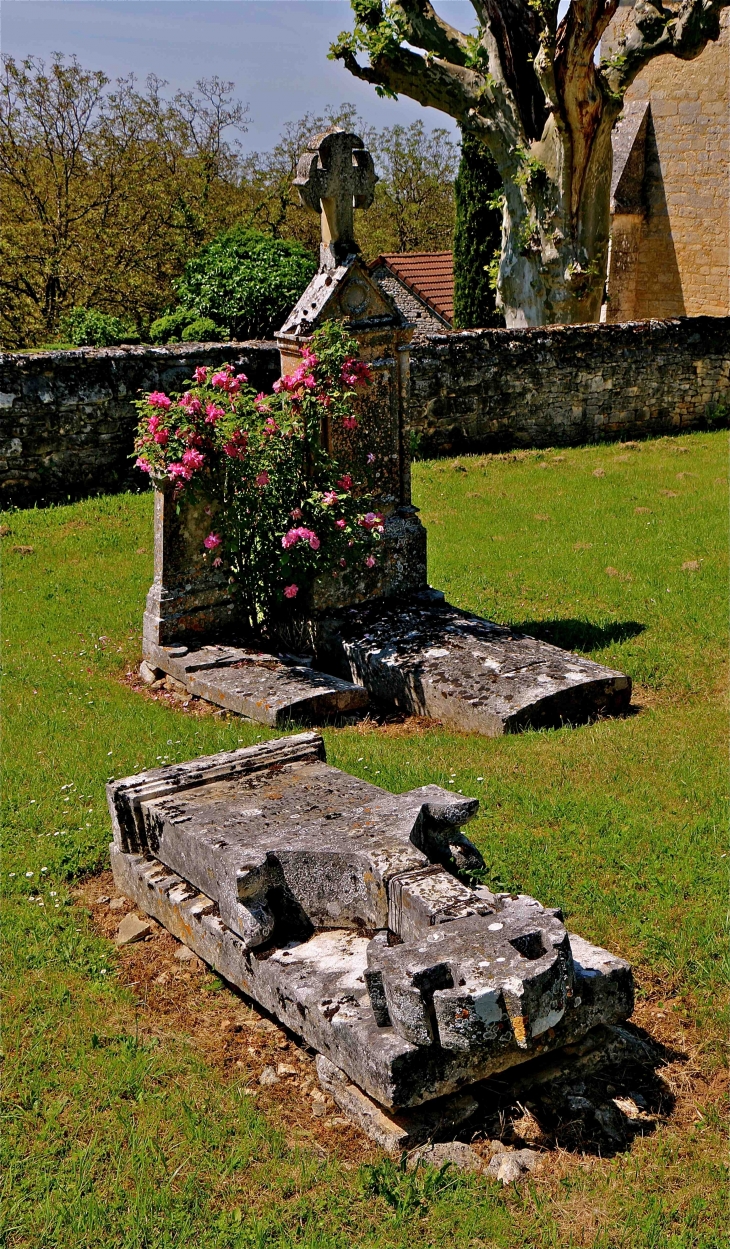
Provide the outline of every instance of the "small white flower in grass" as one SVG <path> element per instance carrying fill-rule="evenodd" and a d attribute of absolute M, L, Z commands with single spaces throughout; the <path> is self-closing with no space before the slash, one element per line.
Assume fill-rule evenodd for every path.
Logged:
<path fill-rule="evenodd" d="M 8 873 L 9 877 L 15 877 L 16 875 L 16 873 L 14 872 L 10 872 Z"/>
<path fill-rule="evenodd" d="M 57 891 L 49 891 L 51 897 L 56 897 L 57 895 Z"/>
<path fill-rule="evenodd" d="M 483 782 L 484 778 L 484 777 L 481 776 L 476 778 L 477 782 Z"/>
<path fill-rule="evenodd" d="M 27 871 L 25 874 L 27 879 L 28 878 L 32 878 L 34 874 L 33 871 Z"/>
<path fill-rule="evenodd" d="M 48 870 L 48 868 L 47 867 L 43 867 L 40 869 L 42 873 L 46 873 Z"/>

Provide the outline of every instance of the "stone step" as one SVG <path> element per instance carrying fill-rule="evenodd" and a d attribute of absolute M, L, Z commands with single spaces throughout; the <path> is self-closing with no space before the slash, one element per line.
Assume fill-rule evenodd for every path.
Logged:
<path fill-rule="evenodd" d="M 144 657 L 148 664 L 165 672 L 184 685 L 189 693 L 266 726 L 277 728 L 292 722 L 316 723 L 335 716 L 358 713 L 368 705 L 368 694 L 363 686 L 313 669 L 307 665 L 287 662 L 272 654 L 230 646 L 211 645 L 191 650 L 183 646 L 158 647 Z"/>
<path fill-rule="evenodd" d="M 631 679 L 622 673 L 444 603 L 423 598 L 405 605 L 369 605 L 344 614 L 338 635 L 329 638 L 325 664 L 365 687 L 373 700 L 415 715 L 433 718 L 453 728 L 494 736 L 529 728 L 554 727 L 585 722 L 603 714 L 622 714 L 631 700 Z"/>

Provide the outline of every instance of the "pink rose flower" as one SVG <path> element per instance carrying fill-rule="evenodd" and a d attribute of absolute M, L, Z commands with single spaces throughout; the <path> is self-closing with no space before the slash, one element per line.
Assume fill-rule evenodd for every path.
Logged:
<path fill-rule="evenodd" d="M 165 429 L 155 431 L 154 438 L 155 443 L 164 447 L 167 443 L 169 439 L 169 432 Z"/>
<path fill-rule="evenodd" d="M 175 462 L 168 465 L 168 475 L 171 480 L 181 478 L 189 481 L 192 476 L 192 469 L 183 463 Z"/>
<path fill-rule="evenodd" d="M 370 568 L 374 567 L 376 563 L 374 556 L 370 555 L 365 559 L 365 566 Z"/>
<path fill-rule="evenodd" d="M 339 518 L 335 523 L 336 527 L 342 530 L 346 528 L 346 523 L 347 523 L 345 518 Z"/>
<path fill-rule="evenodd" d="M 316 550 L 320 548 L 320 540 L 314 531 L 304 526 L 290 529 L 281 539 L 283 549 L 289 549 L 301 541 L 308 543 L 311 549 Z"/>
<path fill-rule="evenodd" d="M 324 492 L 323 501 L 324 506 L 333 506 L 338 503 L 338 496 L 336 492 L 332 490 Z"/>
<path fill-rule="evenodd" d="M 267 471 L 262 471 L 256 476 L 255 480 L 255 484 L 260 487 L 267 486 L 270 482 L 270 477 Z"/>
<path fill-rule="evenodd" d="M 198 385 L 205 383 L 207 379 L 207 367 L 199 366 L 194 370 L 194 380 Z"/>
<path fill-rule="evenodd" d="M 222 564 L 222 560 L 220 557 L 216 557 L 213 561 L 213 567 L 217 568 L 221 566 Z"/>
<path fill-rule="evenodd" d="M 206 423 L 214 423 L 219 419 L 225 415 L 225 410 L 212 403 L 208 403 L 206 406 L 206 415 L 205 419 Z"/>
<path fill-rule="evenodd" d="M 232 435 L 228 442 L 223 445 L 223 450 L 225 454 L 232 458 L 243 459 L 246 453 L 248 439 L 248 435 L 246 431 L 236 430 Z"/>
<path fill-rule="evenodd" d="M 259 392 L 254 399 L 254 406 L 258 412 L 262 414 L 267 411 L 267 397 L 264 392 Z"/>
<path fill-rule="evenodd" d="M 297 507 L 290 512 L 290 517 L 295 520 L 301 518 L 303 514 L 301 508 Z"/>
<path fill-rule="evenodd" d="M 273 417 L 269 416 L 265 422 L 263 431 L 266 436 L 270 436 L 278 432 L 279 432 L 279 427 L 276 421 Z"/>
<path fill-rule="evenodd" d="M 299 587 L 295 584 L 290 584 L 284 588 L 283 594 L 287 599 L 291 599 L 295 598 L 298 593 Z"/>
<path fill-rule="evenodd" d="M 180 405 L 185 411 L 191 415 L 199 415 L 202 411 L 202 404 L 200 400 L 188 392 L 181 397 Z"/>
<path fill-rule="evenodd" d="M 204 540 L 203 544 L 206 550 L 215 550 L 221 545 L 222 539 L 218 534 L 211 532 Z"/>
<path fill-rule="evenodd" d="M 350 431 L 356 429 L 358 426 L 358 420 L 353 416 L 343 417 L 342 424 L 344 429 Z"/>
<path fill-rule="evenodd" d="M 203 454 L 194 448 L 190 448 L 184 452 L 182 459 L 182 463 L 192 471 L 198 470 L 203 466 L 205 458 Z"/>
<path fill-rule="evenodd" d="M 372 512 L 368 512 L 360 519 L 359 524 L 364 528 L 370 531 L 382 532 L 383 526 L 383 518 L 381 514 Z"/>
<path fill-rule="evenodd" d="M 345 474 L 337 481 L 337 485 L 343 490 L 350 490 L 353 484 L 353 480 L 350 474 Z"/>
<path fill-rule="evenodd" d="M 135 467 L 139 468 L 142 472 L 151 473 L 152 469 L 150 463 L 146 459 L 142 457 L 138 457 L 135 462 Z"/>
<path fill-rule="evenodd" d="M 214 388 L 223 389 L 227 389 L 229 380 L 229 372 L 225 370 L 224 371 L 220 371 L 214 374 L 211 379 L 211 384 Z"/>
<path fill-rule="evenodd" d="M 355 360 L 354 357 L 348 357 L 343 363 L 341 371 L 341 379 L 346 385 L 353 386 L 363 385 L 370 380 L 372 375 L 370 367 L 367 363 Z"/>
<path fill-rule="evenodd" d="M 154 434 L 158 428 L 160 423 L 161 418 L 156 414 L 149 416 L 148 425 L 149 432 Z"/>
<path fill-rule="evenodd" d="M 152 392 L 148 397 L 147 401 L 150 406 L 159 408 L 167 411 L 172 405 L 172 401 L 167 395 L 162 392 Z"/>

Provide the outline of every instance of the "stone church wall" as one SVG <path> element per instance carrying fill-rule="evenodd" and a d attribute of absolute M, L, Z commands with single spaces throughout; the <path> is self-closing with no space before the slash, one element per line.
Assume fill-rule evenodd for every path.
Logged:
<path fill-rule="evenodd" d="M 652 108 L 646 144 L 646 167 L 641 218 L 614 217 L 612 231 L 612 263 L 608 281 L 607 320 L 730 315 L 730 8 L 721 13 L 721 36 L 717 42 L 709 42 L 699 57 L 686 61 L 665 54 L 649 62 L 626 93 L 625 113 L 647 100 Z M 610 54 L 631 12 L 633 0 L 623 0 L 601 46 Z"/>
<path fill-rule="evenodd" d="M 702 317 L 675 321 L 518 330 L 447 331 L 414 341 L 411 356 L 411 423 L 423 454 L 582 444 L 704 428 L 730 407 L 730 319 Z M 57 502 L 125 488 L 139 489 L 144 483 L 129 459 L 137 416 L 132 400 L 142 391 L 181 389 L 197 364 L 214 368 L 229 360 L 245 372 L 256 389 L 269 389 L 279 373 L 279 355 L 273 343 L 245 343 L 0 354 L 0 506 Z"/>

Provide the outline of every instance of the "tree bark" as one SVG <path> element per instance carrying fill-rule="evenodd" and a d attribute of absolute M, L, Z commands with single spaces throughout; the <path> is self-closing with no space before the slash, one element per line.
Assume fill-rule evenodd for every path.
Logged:
<path fill-rule="evenodd" d="M 352 0 L 357 19 L 354 32 L 342 35 L 330 52 L 356 76 L 386 95 L 405 94 L 422 104 L 441 109 L 457 121 L 463 133 L 487 145 L 502 178 L 502 244 L 496 298 L 508 326 L 585 323 L 599 320 L 607 267 L 612 163 L 611 134 L 629 85 L 651 57 L 668 53 L 689 60 L 719 35 L 719 15 L 728 0 L 683 0 L 674 8 L 639 0 L 618 51 L 610 60 L 596 65 L 595 51 L 618 6 L 618 0 L 573 0 L 559 25 L 557 0 L 471 0 L 479 24 L 477 35 L 465 35 L 439 17 L 428 0 Z M 358 62 L 357 52 L 366 52 L 368 64 Z"/>

